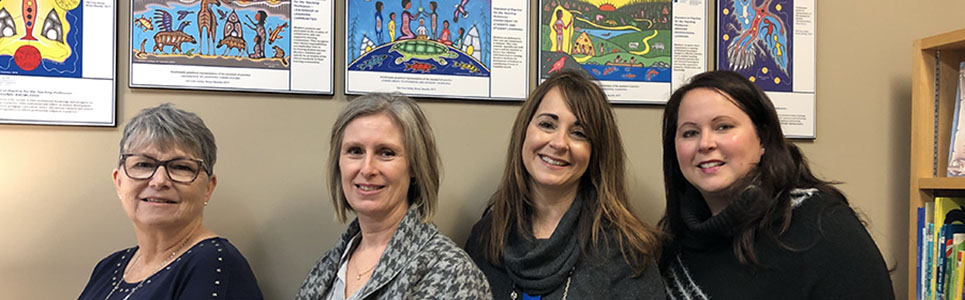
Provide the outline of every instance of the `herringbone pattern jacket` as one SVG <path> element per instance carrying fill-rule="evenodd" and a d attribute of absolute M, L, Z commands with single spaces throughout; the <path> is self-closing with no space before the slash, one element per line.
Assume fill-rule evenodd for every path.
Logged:
<path fill-rule="evenodd" d="M 486 279 L 467 254 L 447 237 L 440 233 L 433 224 L 421 223 L 418 211 L 414 208 L 410 208 L 400 224 L 385 250 L 368 283 L 359 290 L 359 300 L 378 299 L 491 299 L 490 289 Z M 360 232 L 358 220 L 354 220 L 335 246 L 319 259 L 315 266 L 309 273 L 295 298 L 297 300 L 325 300 L 334 283 L 341 263 L 341 258 L 350 239 Z"/>

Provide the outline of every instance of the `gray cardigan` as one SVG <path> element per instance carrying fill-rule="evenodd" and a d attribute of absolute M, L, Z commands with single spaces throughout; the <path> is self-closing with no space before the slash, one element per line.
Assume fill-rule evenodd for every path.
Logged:
<path fill-rule="evenodd" d="M 486 279 L 467 254 L 447 237 L 440 233 L 434 225 L 420 222 L 420 215 L 413 206 L 407 212 L 382 255 L 374 272 L 369 281 L 358 291 L 359 299 L 491 299 L 490 289 Z M 341 258 L 350 239 L 360 232 L 357 219 L 351 223 L 334 248 L 330 250 L 318 260 L 315 266 L 309 273 L 296 296 L 295 300 L 322 300 L 327 298 L 329 291 L 332 287 L 341 263 Z"/>

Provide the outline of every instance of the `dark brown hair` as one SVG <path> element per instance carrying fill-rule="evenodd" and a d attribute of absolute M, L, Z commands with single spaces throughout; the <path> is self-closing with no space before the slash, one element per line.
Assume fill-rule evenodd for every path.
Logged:
<path fill-rule="evenodd" d="M 485 246 L 484 255 L 492 264 L 502 265 L 502 253 L 507 237 L 513 226 L 520 232 L 527 232 L 532 221 L 533 205 L 529 185 L 531 178 L 524 166 L 521 155 L 527 128 L 545 95 L 554 89 L 558 89 L 569 108 L 583 126 L 591 147 L 591 157 L 585 172 L 580 179 L 578 192 L 583 200 L 578 227 L 579 241 L 583 255 L 587 257 L 590 247 L 597 251 L 609 238 L 616 241 L 625 260 L 638 272 L 642 272 L 651 258 L 656 258 L 659 251 L 660 235 L 656 228 L 643 222 L 632 213 L 626 188 L 625 154 L 612 109 L 603 90 L 596 84 L 581 74 L 573 71 L 562 71 L 553 75 L 535 89 L 523 104 L 514 122 L 507 154 L 507 162 L 498 189 L 490 198 L 488 210 L 491 220 L 483 223 L 482 242 Z M 608 231 L 614 236 L 607 236 Z"/>
<path fill-rule="evenodd" d="M 759 262 L 753 245 L 757 234 L 761 233 L 775 239 L 786 231 L 790 223 L 792 209 L 790 191 L 796 188 L 816 188 L 822 192 L 842 200 L 847 206 L 847 198 L 830 182 L 824 181 L 813 175 L 804 156 L 798 147 L 785 139 L 777 113 L 771 101 L 758 87 L 738 73 L 730 71 L 711 71 L 694 76 L 689 83 L 676 90 L 669 99 L 664 112 L 662 128 L 663 152 L 663 165 L 666 200 L 666 212 L 659 224 L 663 230 L 672 236 L 664 249 L 666 255 L 661 260 L 661 265 L 666 266 L 679 248 L 674 238 L 687 230 L 680 213 L 681 199 L 688 193 L 697 190 L 683 175 L 676 157 L 675 138 L 677 134 L 678 114 L 682 100 L 687 93 L 696 89 L 707 89 L 715 91 L 731 101 L 751 119 L 761 144 L 765 150 L 756 168 L 728 189 L 736 197 L 753 197 L 748 212 L 749 217 L 736 226 L 732 244 L 734 253 L 740 263 L 752 267 L 758 266 Z"/>

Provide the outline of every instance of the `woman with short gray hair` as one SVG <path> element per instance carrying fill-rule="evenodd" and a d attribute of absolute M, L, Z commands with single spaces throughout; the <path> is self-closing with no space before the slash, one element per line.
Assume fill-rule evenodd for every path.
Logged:
<path fill-rule="evenodd" d="M 175 108 L 169 103 L 141 111 L 125 127 L 121 140 L 118 165 L 111 174 L 124 211 L 132 222 L 137 243 L 134 247 L 115 252 L 98 263 L 79 299 L 264 299 L 256 280 L 245 258 L 227 239 L 220 237 L 202 224 L 202 216 L 218 180 L 213 171 L 217 151 L 213 134 L 197 115 Z"/>

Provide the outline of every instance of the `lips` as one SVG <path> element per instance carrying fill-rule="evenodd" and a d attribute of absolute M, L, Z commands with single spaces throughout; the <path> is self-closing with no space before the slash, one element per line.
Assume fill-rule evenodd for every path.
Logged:
<path fill-rule="evenodd" d="M 725 164 L 725 163 L 721 161 L 706 161 L 708 162 L 703 162 L 699 164 L 698 163 L 698 167 L 702 169 L 706 169 L 721 166 Z"/>
<path fill-rule="evenodd" d="M 355 187 L 361 191 L 366 192 L 372 192 L 380 190 L 386 187 L 383 185 L 362 184 L 355 184 Z"/>
<path fill-rule="evenodd" d="M 170 200 L 158 198 L 142 198 L 141 201 L 146 202 L 152 203 L 167 204 L 173 204 L 177 203 L 177 202 Z"/>
<path fill-rule="evenodd" d="M 539 158 L 544 162 L 551 165 L 558 166 L 566 166 L 570 165 L 570 163 L 565 161 L 553 158 L 546 155 L 538 154 Z"/>

